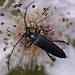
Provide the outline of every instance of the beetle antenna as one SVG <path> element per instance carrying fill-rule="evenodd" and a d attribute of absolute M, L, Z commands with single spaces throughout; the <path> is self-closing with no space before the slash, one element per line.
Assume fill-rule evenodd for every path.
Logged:
<path fill-rule="evenodd" d="M 22 36 L 14 46 L 12 50 L 11 54 L 9 54 L 7 65 L 9 71 L 9 62 L 14 50 L 17 45 L 21 40 L 24 36 L 25 34 L 25 32 Z"/>
<path fill-rule="evenodd" d="M 25 33 L 22 35 L 22 36 L 14 46 L 12 50 L 11 54 L 9 54 L 7 66 L 9 71 L 9 62 L 11 57 L 13 53 L 15 48 L 19 42 L 20 42 L 23 37 L 24 37 Z M 26 16 L 27 10 L 30 5 L 36 1 L 34 1 L 30 3 L 27 7 L 25 11 L 24 17 L 24 21 L 26 28 L 27 30 L 28 28 L 26 22 Z"/>
<path fill-rule="evenodd" d="M 31 4 L 35 2 L 36 1 L 34 1 L 30 3 L 26 8 L 24 16 L 24 23 L 27 30 L 28 28 L 26 22 L 26 17 L 28 8 Z"/>

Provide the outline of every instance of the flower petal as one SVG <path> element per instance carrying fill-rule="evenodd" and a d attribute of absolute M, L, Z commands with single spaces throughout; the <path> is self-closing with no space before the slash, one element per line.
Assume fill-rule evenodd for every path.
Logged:
<path fill-rule="evenodd" d="M 75 5 L 75 0 L 59 0 L 59 2 L 65 4 L 63 3 L 70 5 Z"/>
<path fill-rule="evenodd" d="M 3 75 L 7 75 L 8 71 L 9 72 L 7 68 L 6 61 L 4 60 L 6 60 L 5 56 L 1 58 L 3 59 L 1 60 L 0 61 L 0 65 L 1 63 L 0 68 L 0 74 Z"/>

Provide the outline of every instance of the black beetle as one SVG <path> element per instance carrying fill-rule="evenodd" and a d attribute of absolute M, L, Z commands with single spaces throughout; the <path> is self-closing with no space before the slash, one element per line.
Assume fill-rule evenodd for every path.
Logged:
<path fill-rule="evenodd" d="M 37 33 L 37 28 L 35 28 L 35 33 L 30 31 L 31 30 L 27 27 L 26 20 L 26 15 L 28 7 L 33 3 L 34 3 L 34 1 L 30 3 L 27 7 L 25 11 L 24 20 L 25 25 L 26 27 L 26 31 L 18 41 L 14 46 L 12 50 L 11 54 L 9 54 L 8 61 L 8 66 L 7 64 L 8 68 L 9 71 L 9 61 L 14 50 L 16 46 L 21 40 L 24 36 L 28 37 L 31 39 L 25 43 L 27 43 L 31 42 L 31 44 L 27 47 L 26 46 L 23 42 L 23 44 L 24 44 L 27 49 L 28 48 L 33 44 L 34 44 L 39 47 L 45 51 L 46 51 L 47 55 L 54 61 L 55 61 L 55 58 L 52 58 L 50 54 L 48 53 L 52 53 L 51 54 L 60 58 L 66 58 L 66 55 L 62 49 L 60 48 L 55 44 L 52 42 L 62 42 L 68 44 L 67 42 L 61 40 L 57 40 L 51 41 L 47 39 L 47 38 L 40 34 L 38 34 L 42 31 L 48 32 L 52 30 L 53 28 L 50 30 L 49 31 L 45 30 L 39 30 Z"/>

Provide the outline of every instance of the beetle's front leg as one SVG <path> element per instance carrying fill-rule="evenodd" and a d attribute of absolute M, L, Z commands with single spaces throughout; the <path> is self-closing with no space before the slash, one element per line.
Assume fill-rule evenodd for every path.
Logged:
<path fill-rule="evenodd" d="M 27 48 L 29 48 L 33 43 L 32 41 L 31 44 L 27 47 L 22 41 L 21 43 Z"/>
<path fill-rule="evenodd" d="M 57 59 L 51 57 L 51 55 L 47 52 L 46 52 L 49 57 L 50 57 L 53 62 Z"/>
<path fill-rule="evenodd" d="M 42 29 L 38 31 L 38 34 L 42 31 L 48 32 L 53 30 L 53 28 L 50 30 L 42 30 Z"/>
<path fill-rule="evenodd" d="M 35 28 L 35 32 L 37 35 L 37 28 Z"/>
<path fill-rule="evenodd" d="M 25 48 L 29 48 L 33 43 L 32 41 L 28 47 Z"/>
<path fill-rule="evenodd" d="M 32 41 L 31 44 L 28 46 L 26 46 L 22 41 L 21 43 L 27 48 L 29 48 L 33 43 Z M 30 41 L 29 39 L 28 43 Z"/>
<path fill-rule="evenodd" d="M 52 42 L 62 42 L 68 45 L 69 45 L 69 43 L 61 40 L 52 40 Z"/>

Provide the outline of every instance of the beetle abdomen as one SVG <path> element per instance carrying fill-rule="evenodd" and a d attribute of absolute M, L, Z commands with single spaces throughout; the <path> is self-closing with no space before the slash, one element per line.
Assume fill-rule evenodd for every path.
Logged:
<path fill-rule="evenodd" d="M 38 34 L 37 38 L 34 42 L 35 45 L 41 48 L 47 52 L 51 53 L 51 54 L 60 58 L 66 58 L 66 56 L 63 50 L 56 45 L 54 43 L 43 36 L 39 34 Z"/>

